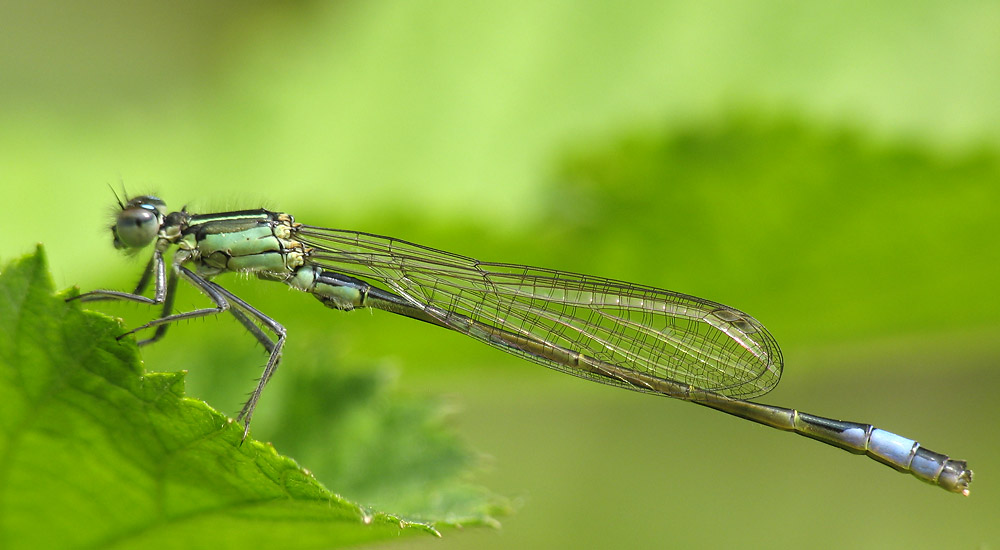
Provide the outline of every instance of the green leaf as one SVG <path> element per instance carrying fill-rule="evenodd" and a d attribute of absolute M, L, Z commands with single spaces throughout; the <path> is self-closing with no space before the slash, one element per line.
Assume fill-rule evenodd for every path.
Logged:
<path fill-rule="evenodd" d="M 390 539 L 413 533 L 437 533 L 432 524 L 407 521 L 381 512 L 372 512 L 329 491 L 308 471 L 266 444 L 250 439 L 241 444 L 242 428 L 203 402 L 184 397 L 182 373 L 143 373 L 138 350 L 131 339 L 115 340 L 122 330 L 118 323 L 103 315 L 81 309 L 79 302 L 64 302 L 66 296 L 54 296 L 41 247 L 37 253 L 7 266 L 0 275 L 0 548 L 142 547 L 146 548 L 229 547 L 333 547 Z M 485 497 L 466 509 L 492 510 Z M 447 519 L 424 513 L 428 521 Z M 486 515 L 475 516 L 486 524 Z"/>
<path fill-rule="evenodd" d="M 396 382 L 395 370 L 377 368 L 345 372 L 327 368 L 299 368 L 289 376 L 280 401 L 284 403 L 271 430 L 280 436 L 282 448 L 309 466 L 326 485 L 337 488 L 339 493 L 378 509 L 391 510 L 411 520 L 441 522 L 454 525 L 496 525 L 495 515 L 508 513 L 509 503 L 468 482 L 467 473 L 479 464 L 479 456 L 471 451 L 448 429 L 446 409 L 436 402 L 393 394 L 391 399 L 384 398 Z"/>

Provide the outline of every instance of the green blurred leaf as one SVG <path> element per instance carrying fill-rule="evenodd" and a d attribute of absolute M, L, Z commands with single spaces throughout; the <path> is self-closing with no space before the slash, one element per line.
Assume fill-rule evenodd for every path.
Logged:
<path fill-rule="evenodd" d="M 278 454 L 271 446 L 251 439 L 241 444 L 242 429 L 203 402 L 183 397 L 183 373 L 143 373 L 137 348 L 130 339 L 115 341 L 122 328 L 105 315 L 81 310 L 80 305 L 54 295 L 41 250 L 6 267 L 0 279 L 0 548 L 82 547 L 213 548 L 279 545 L 283 547 L 335 547 L 395 538 L 410 533 L 436 533 L 429 523 L 416 523 L 366 509 L 331 492 L 292 459 Z M 381 388 L 354 397 L 355 401 L 385 404 L 387 398 Z M 377 426 L 365 434 L 368 440 L 381 442 L 400 433 Z M 437 516 L 425 506 L 412 506 L 428 521 L 468 519 L 461 515 Z M 387 464 L 372 461 L 369 476 L 383 475 L 396 482 L 401 474 L 386 471 Z M 435 430 L 413 431 L 408 445 L 416 445 Z M 409 471 L 411 485 L 427 471 L 426 464 Z M 484 497 L 465 509 L 486 510 Z M 414 418 L 426 418 L 427 408 L 420 407 Z M 338 389 L 341 395 L 350 394 L 349 386 Z M 351 453 L 344 443 L 339 453 Z M 441 479 L 435 471 L 427 479 Z M 486 523 L 485 513 L 476 517 Z"/>
<path fill-rule="evenodd" d="M 437 403 L 389 392 L 396 382 L 396 371 L 385 368 L 371 368 L 347 372 L 299 364 L 278 398 L 283 404 L 269 431 L 279 434 L 285 450 L 310 466 L 324 482 L 344 495 L 378 509 L 392 510 L 410 519 L 466 525 L 475 524 L 496 525 L 492 515 L 504 513 L 508 508 L 507 502 L 468 482 L 469 472 L 474 471 L 480 460 L 448 427 L 448 410 Z"/>
<path fill-rule="evenodd" d="M 979 327 L 983 317 L 969 314 L 971 302 L 982 312 L 1000 308 L 997 293 L 982 293 L 984 285 L 1000 276 L 1000 246 L 996 237 L 995 205 L 1000 204 L 1000 156 L 990 148 L 947 154 L 915 143 L 882 141 L 846 127 L 828 129 L 791 115 L 775 117 L 752 111 L 683 127 L 630 133 L 581 147 L 564 161 L 549 192 L 546 216 L 535 233 L 536 248 L 547 251 L 579 250 L 579 240 L 586 238 L 588 255 L 605 268 L 579 265 L 578 269 L 606 275 L 627 274 L 629 279 L 721 301 L 758 316 L 784 342 L 810 340 L 821 343 L 901 334 Z M 550 261 L 550 265 L 581 264 L 580 253 Z"/>

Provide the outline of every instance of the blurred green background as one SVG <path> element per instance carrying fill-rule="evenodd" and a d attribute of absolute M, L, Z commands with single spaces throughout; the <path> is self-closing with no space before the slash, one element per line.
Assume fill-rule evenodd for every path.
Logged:
<path fill-rule="evenodd" d="M 715 299 L 754 314 L 779 338 L 787 361 L 784 381 L 764 402 L 878 425 L 970 462 L 977 475 L 970 499 L 954 496 L 847 453 L 684 403 L 614 390 L 541 369 L 453 334 L 385 314 L 331 312 L 304 295 L 234 277 L 225 284 L 285 324 L 291 335 L 281 372 L 260 404 L 254 434 L 283 450 L 297 445 L 273 417 L 299 373 L 388 368 L 410 395 L 438 395 L 453 407 L 453 426 L 490 460 L 478 482 L 522 502 L 501 530 L 446 530 L 444 540 L 407 540 L 406 548 L 815 547 L 993 547 L 1000 546 L 998 430 L 1000 222 L 1000 5 L 990 2 L 907 2 L 808 4 L 792 2 L 612 3 L 539 2 L 433 2 L 0 3 L 0 170 L 3 260 L 46 244 L 57 286 L 126 288 L 143 266 L 110 248 L 111 186 L 158 194 L 173 206 L 202 211 L 268 206 L 310 223 L 387 234 L 488 260 L 536 264 L 630 280 Z M 186 323 L 145 353 L 147 369 L 190 368 L 189 392 L 233 414 L 255 378 L 261 353 L 230 319 Z M 108 307 L 133 326 L 149 317 L 142 307 Z M 202 303 L 188 291 L 179 306 Z"/>

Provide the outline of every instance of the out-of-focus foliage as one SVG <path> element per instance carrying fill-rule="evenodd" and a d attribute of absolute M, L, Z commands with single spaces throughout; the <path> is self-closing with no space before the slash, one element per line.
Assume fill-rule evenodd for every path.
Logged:
<path fill-rule="evenodd" d="M 583 148 L 566 160 L 549 189 L 546 214 L 538 229 L 540 248 L 588 258 L 574 262 L 592 270 L 601 265 L 644 282 L 701 295 L 756 312 L 770 310 L 763 318 L 787 342 L 828 342 L 936 331 L 979 327 L 987 319 L 968 310 L 973 302 L 979 311 L 1000 311 L 1000 294 L 986 291 L 983 282 L 1000 277 L 1000 247 L 996 207 L 1000 202 L 1000 154 L 989 148 L 949 155 L 912 143 L 877 141 L 856 130 L 816 128 L 799 119 L 735 115 L 718 122 L 670 130 L 638 132 Z M 809 323 L 799 322 L 808 313 Z"/>

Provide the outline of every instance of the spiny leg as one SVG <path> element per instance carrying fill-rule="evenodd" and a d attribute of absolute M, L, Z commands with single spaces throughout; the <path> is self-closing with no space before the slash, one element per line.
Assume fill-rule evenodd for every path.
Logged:
<path fill-rule="evenodd" d="M 171 272 L 166 284 L 166 291 L 162 301 L 163 305 L 160 318 L 164 318 L 170 316 L 172 312 L 175 299 L 178 279 L 176 273 Z M 137 345 L 141 347 L 155 342 L 164 337 L 170 325 L 166 324 L 160 324 L 152 336 L 146 339 L 138 341 Z M 132 332 L 140 329 L 135 328 Z"/>
<path fill-rule="evenodd" d="M 168 315 L 173 303 L 177 279 L 172 274 L 167 284 L 169 291 L 164 302 L 164 316 L 138 327 L 119 337 L 152 327 L 159 327 L 153 337 L 141 343 L 148 343 L 154 341 L 163 335 L 166 326 L 177 321 L 215 315 L 228 311 L 263 344 L 269 352 L 269 358 L 257 386 L 237 417 L 237 421 L 243 421 L 245 425 L 243 436 L 244 441 L 248 435 L 251 417 L 264 387 L 272 376 L 279 361 L 286 334 L 284 327 L 223 287 L 196 274 L 185 267 L 177 266 L 177 273 L 206 295 L 217 306 Z M 257 319 L 276 334 L 277 340 L 273 341 L 251 321 L 244 311 Z"/>
<path fill-rule="evenodd" d="M 118 339 L 148 328 L 157 327 L 154 336 L 137 342 L 139 346 L 151 344 L 164 336 L 171 323 L 181 320 L 213 315 L 228 311 L 250 332 L 270 355 L 257 386 L 237 417 L 238 421 L 245 421 L 244 440 L 248 435 L 250 419 L 264 387 L 273 375 L 279 361 L 286 334 L 284 327 L 272 319 L 216 283 L 203 278 L 183 266 L 179 266 L 166 277 L 162 255 L 157 250 L 146 267 L 133 293 L 101 289 L 88 292 L 68 299 L 86 301 L 121 300 L 153 305 L 163 304 L 161 317 L 120 335 Z M 178 279 L 177 272 L 212 300 L 216 307 L 199 309 L 194 311 L 172 314 Z M 276 334 L 277 340 L 273 340 L 250 319 L 251 315 Z M 141 295 L 155 275 L 155 297 L 151 298 Z"/>
<path fill-rule="evenodd" d="M 168 280 L 165 275 L 165 264 L 161 250 L 155 250 L 133 292 L 127 292 L 99 289 L 66 299 L 70 301 L 78 299 L 84 302 L 115 300 L 129 301 L 149 305 L 164 305 L 160 318 L 169 316 L 172 310 L 177 283 L 176 274 L 172 272 Z M 138 341 L 137 346 L 143 346 L 155 342 L 164 336 L 169 325 L 164 323 L 158 327 L 154 335 L 147 339 Z M 155 275 L 154 298 L 149 298 L 142 295 Z M 140 329 L 134 329 L 119 336 L 119 339 Z"/>
<path fill-rule="evenodd" d="M 177 273 L 206 295 L 214 303 L 215 307 L 199 309 L 182 313 L 170 314 L 176 289 L 176 276 L 172 273 L 167 285 L 169 290 L 164 301 L 164 315 L 135 328 L 117 337 L 120 339 L 128 335 L 148 328 L 164 326 L 177 321 L 215 315 L 225 312 L 230 308 L 229 303 L 224 295 L 217 290 L 222 288 L 201 277 L 183 266 L 177 266 Z M 162 337 L 165 330 L 158 329 L 156 334 L 149 339 L 142 341 L 141 344 L 148 344 Z"/>
<path fill-rule="evenodd" d="M 237 417 L 237 421 L 243 421 L 245 425 L 243 439 L 247 437 L 252 416 L 255 408 L 264 388 L 274 374 L 278 365 L 286 338 L 287 331 L 282 325 L 221 286 L 211 281 L 205 281 L 223 296 L 235 306 L 230 310 L 243 325 L 251 331 L 270 353 L 269 358 L 257 385 Z M 245 314 L 252 316 L 276 335 L 276 340 L 272 342 Z"/>
<path fill-rule="evenodd" d="M 252 334 L 265 349 L 270 354 L 273 350 L 275 344 L 269 335 L 265 332 L 244 313 L 243 313 L 239 307 L 231 307 L 229 311 L 240 323 L 245 328 Z"/>
<path fill-rule="evenodd" d="M 227 309 L 266 349 L 270 353 L 273 347 L 271 339 L 255 325 L 238 309 L 231 307 Z M 174 302 L 178 278 L 172 273 L 167 282 L 167 288 L 160 320 L 170 317 L 174 320 L 178 320 L 178 317 L 171 317 Z M 153 343 L 161 339 L 165 334 L 171 323 L 167 322 L 158 325 L 153 336 L 147 339 L 139 341 L 136 345 L 143 346 Z M 208 312 L 204 315 L 209 315 L 213 313 L 219 313 L 218 308 L 209 308 L 188 313 Z M 212 286 L 217 291 L 223 288 L 213 282 L 206 279 L 200 279 L 205 283 Z M 196 287 L 201 288 L 201 283 L 194 283 Z M 207 295 L 215 301 L 211 294 L 206 291 Z M 145 327 L 137 327 L 134 331 L 140 330 Z"/>
<path fill-rule="evenodd" d="M 126 292 L 100 289 L 87 292 L 67 299 L 66 301 L 80 300 L 84 302 L 114 300 L 120 300 L 129 301 L 151 305 L 157 305 L 164 302 L 167 292 L 165 281 L 165 265 L 162 254 L 159 250 L 155 250 L 152 257 L 145 267 L 142 275 L 133 292 Z M 155 273 L 155 283 L 154 298 L 149 298 L 142 295 Z"/>

